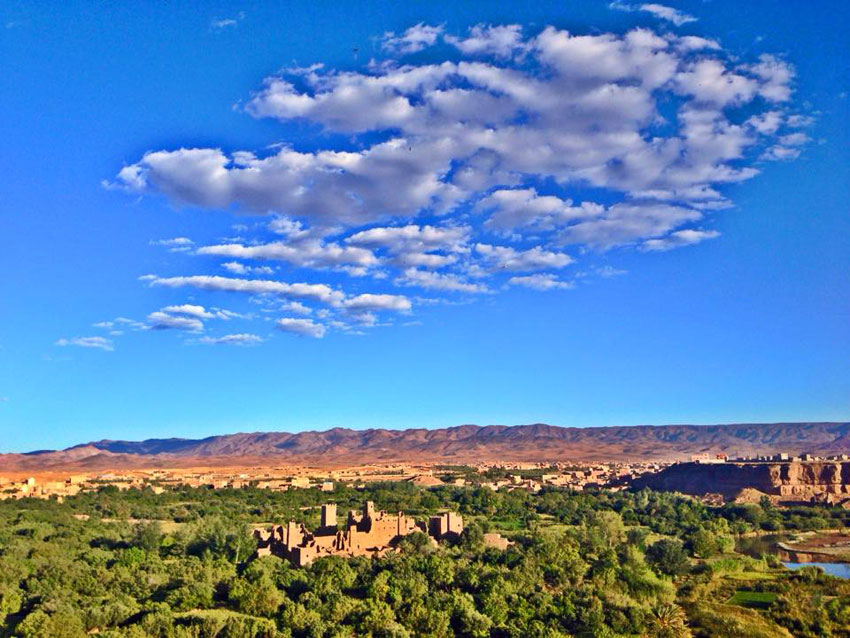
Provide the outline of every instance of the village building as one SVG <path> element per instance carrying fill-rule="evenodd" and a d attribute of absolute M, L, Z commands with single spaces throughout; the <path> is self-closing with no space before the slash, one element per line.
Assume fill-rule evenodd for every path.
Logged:
<path fill-rule="evenodd" d="M 486 546 L 504 551 L 513 543 L 499 534 L 500 533 L 491 532 L 483 534 L 483 541 Z"/>
<path fill-rule="evenodd" d="M 460 514 L 449 512 L 429 518 L 427 528 L 402 512 L 393 515 L 383 511 L 376 511 L 372 502 L 367 500 L 360 515 L 354 511 L 349 512 L 344 526 L 338 525 L 336 504 L 322 505 L 320 526 L 311 532 L 302 524 L 291 521 L 285 526 L 277 526 L 266 532 L 258 530 L 254 533 L 258 543 L 257 556 L 275 555 L 289 560 L 297 567 L 307 566 L 319 557 L 330 556 L 354 557 L 359 556 L 381 556 L 394 549 L 402 538 L 416 531 L 426 533 L 435 541 L 458 536 L 463 532 L 463 522 Z"/>
<path fill-rule="evenodd" d="M 442 480 L 429 474 L 419 474 L 405 480 L 408 482 L 416 486 L 429 488 L 434 487 L 440 487 L 446 485 Z"/>

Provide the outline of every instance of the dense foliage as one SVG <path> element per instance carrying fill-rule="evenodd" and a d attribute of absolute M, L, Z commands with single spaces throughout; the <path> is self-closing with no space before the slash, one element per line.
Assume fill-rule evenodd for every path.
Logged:
<path fill-rule="evenodd" d="M 427 491 L 405 483 L 383 483 L 358 490 L 343 487 L 330 494 L 309 490 L 290 491 L 181 489 L 164 493 L 106 488 L 60 502 L 28 500 L 0 502 L 0 636 L 78 638 L 94 633 L 111 638 L 387 636 L 542 637 L 653 637 L 850 636 L 850 584 L 810 569 L 791 574 L 770 558 L 756 559 L 734 553 L 734 535 L 761 530 L 795 530 L 845 526 L 849 513 L 835 508 L 775 508 L 768 503 L 711 508 L 683 496 L 645 491 L 580 493 L 548 488 L 540 493 L 447 487 Z M 364 499 L 373 499 L 379 508 L 422 516 L 447 508 L 463 513 L 467 526 L 460 540 L 434 548 L 418 533 L 404 539 L 400 552 L 378 559 L 321 559 L 308 569 L 295 569 L 276 557 L 254 559 L 250 526 L 296 518 L 314 526 L 319 513 L 311 507 L 331 499 L 342 511 L 358 508 Z M 499 530 L 515 542 L 505 552 L 484 546 L 483 531 Z"/>

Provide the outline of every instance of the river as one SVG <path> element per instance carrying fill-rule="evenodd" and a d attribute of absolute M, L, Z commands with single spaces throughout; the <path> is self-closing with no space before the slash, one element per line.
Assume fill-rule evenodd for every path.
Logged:
<path fill-rule="evenodd" d="M 807 566 L 812 566 L 819 567 L 822 569 L 828 574 L 845 579 L 850 579 L 850 564 L 846 563 L 824 563 L 820 562 L 800 563 L 782 562 L 786 567 L 793 570 L 797 570 Z"/>
<path fill-rule="evenodd" d="M 778 554 L 777 543 L 786 542 L 795 538 L 789 534 L 778 533 L 758 536 L 739 537 L 736 541 L 736 551 L 755 558 L 759 558 L 766 554 Z M 822 568 L 826 573 L 840 578 L 850 579 L 850 563 L 830 562 L 819 562 L 797 563 L 783 561 L 783 565 L 792 570 L 796 570 L 806 566 L 814 566 Z"/>

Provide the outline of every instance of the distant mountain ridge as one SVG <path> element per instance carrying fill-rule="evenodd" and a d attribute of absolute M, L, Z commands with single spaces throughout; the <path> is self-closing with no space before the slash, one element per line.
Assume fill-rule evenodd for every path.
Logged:
<path fill-rule="evenodd" d="M 330 466 L 399 461 L 403 462 L 552 461 L 667 460 L 687 458 L 691 454 L 706 452 L 736 455 L 768 454 L 776 452 L 830 454 L 850 452 L 850 421 L 797 423 L 701 425 L 625 426 L 583 428 L 554 426 L 540 423 L 527 425 L 463 425 L 439 429 L 416 428 L 403 430 L 334 428 L 326 431 L 241 433 L 215 436 L 195 440 L 175 438 L 138 441 L 102 440 L 72 447 L 65 450 L 0 455 L 0 469 L 76 466 L 87 467 L 135 467 L 274 463 Z"/>

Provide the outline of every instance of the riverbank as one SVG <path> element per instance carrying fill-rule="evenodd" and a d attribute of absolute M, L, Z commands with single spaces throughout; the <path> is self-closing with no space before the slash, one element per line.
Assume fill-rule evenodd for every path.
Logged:
<path fill-rule="evenodd" d="M 776 555 L 782 562 L 799 563 L 850 563 L 850 531 L 843 529 L 839 530 L 824 530 L 816 532 L 786 532 L 739 536 L 736 540 L 736 551 L 755 558 L 765 555 Z"/>
<path fill-rule="evenodd" d="M 780 560 L 797 563 L 850 563 L 850 533 L 846 531 L 835 533 L 816 532 L 797 541 L 780 541 L 776 543 Z"/>

